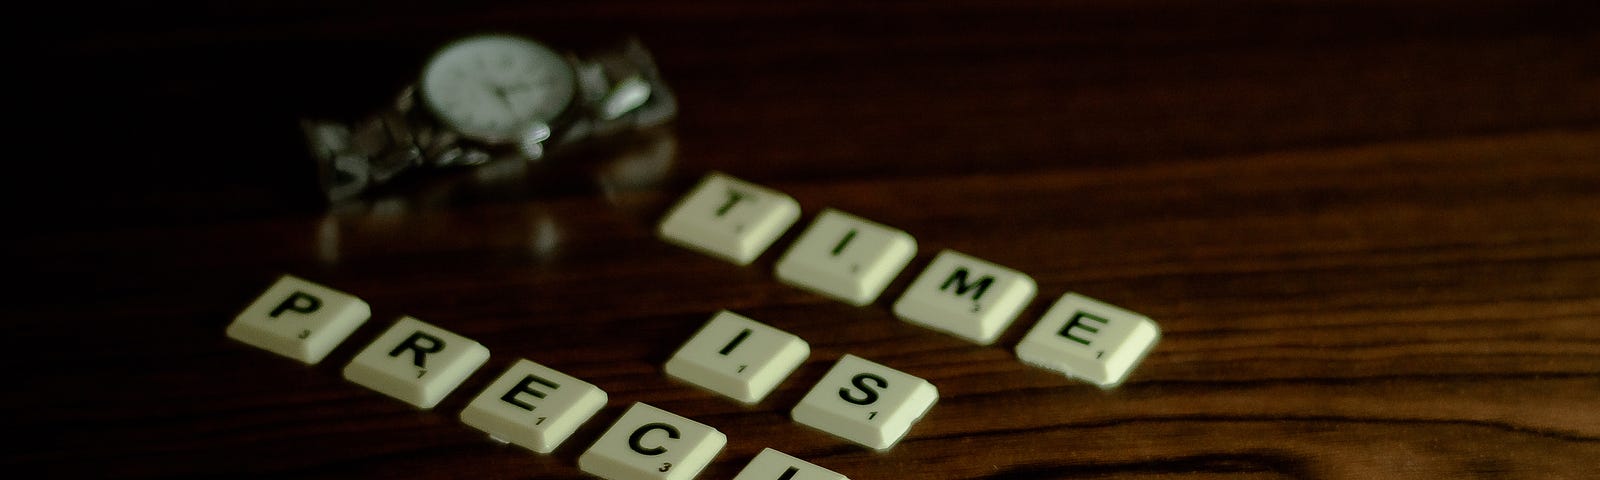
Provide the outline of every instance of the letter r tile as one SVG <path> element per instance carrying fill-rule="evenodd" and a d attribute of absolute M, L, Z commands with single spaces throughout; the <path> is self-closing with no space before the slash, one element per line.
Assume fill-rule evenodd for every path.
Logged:
<path fill-rule="evenodd" d="M 345 368 L 343 374 L 346 379 L 424 409 L 433 407 L 487 361 L 490 351 L 479 343 L 408 316 L 403 318 L 357 355 Z"/>

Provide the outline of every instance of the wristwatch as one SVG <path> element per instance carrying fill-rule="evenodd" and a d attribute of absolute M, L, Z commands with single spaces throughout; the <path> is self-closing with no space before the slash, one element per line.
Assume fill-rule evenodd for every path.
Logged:
<path fill-rule="evenodd" d="M 558 52 L 531 39 L 509 34 L 486 34 L 460 39 L 445 46 L 428 60 L 416 83 L 404 89 L 392 105 L 356 123 L 304 119 L 300 124 L 318 166 L 323 191 L 332 203 L 354 198 L 403 174 L 429 169 L 476 165 L 494 161 L 536 161 L 563 146 L 665 124 L 676 115 L 676 104 L 647 51 L 637 40 L 629 39 L 619 48 L 581 55 Z"/>

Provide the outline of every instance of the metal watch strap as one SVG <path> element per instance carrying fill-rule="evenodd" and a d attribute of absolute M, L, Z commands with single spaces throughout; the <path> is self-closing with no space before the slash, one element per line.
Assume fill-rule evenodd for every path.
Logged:
<path fill-rule="evenodd" d="M 354 124 L 315 120 L 303 120 L 301 124 L 312 154 L 317 161 L 323 189 L 330 201 L 337 202 L 358 196 L 370 188 L 387 183 L 402 173 L 426 166 L 442 167 L 485 163 L 492 158 L 488 152 L 462 147 L 456 134 L 440 127 L 424 112 L 417 111 L 414 89 L 407 87 L 391 106 Z"/>

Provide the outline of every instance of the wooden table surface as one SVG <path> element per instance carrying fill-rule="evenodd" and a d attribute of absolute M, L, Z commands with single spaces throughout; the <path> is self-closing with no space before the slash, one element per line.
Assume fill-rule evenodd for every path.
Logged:
<path fill-rule="evenodd" d="M 2 328 L 16 380 L 0 397 L 13 446 L 0 453 L 0 466 L 50 477 L 585 478 L 575 460 L 628 405 L 643 401 L 721 429 L 730 441 L 701 478 L 730 478 L 762 448 L 773 447 L 857 479 L 1190 478 L 1597 478 L 1600 460 L 1600 10 L 1593 1 L 1390 1 L 1214 2 L 1096 0 L 1080 2 L 993 1 L 830 5 L 820 2 L 254 2 L 50 7 L 36 22 L 23 105 L 35 125 L 17 140 L 51 144 L 50 160 L 17 162 L 8 264 L 18 265 Z M 505 30 L 576 48 L 636 34 L 651 48 L 682 106 L 672 130 L 619 151 L 579 154 L 524 173 L 489 170 L 437 176 L 381 198 L 329 211 L 312 197 L 310 161 L 294 127 L 301 116 L 353 116 L 372 110 L 412 79 L 430 50 L 462 34 Z M 801 227 L 829 206 L 908 231 L 919 242 L 917 256 L 878 300 L 859 309 L 778 282 L 771 268 Z M 1108 391 L 1018 362 L 1013 346 L 1053 301 L 1074 290 L 1151 316 L 1165 337 L 1122 387 Z M 891 451 L 876 453 L 793 422 L 788 411 L 836 359 L 851 352 L 932 381 L 941 393 L 936 407 Z M 1031 274 L 1040 293 L 994 346 L 979 346 L 898 320 L 889 306 L 941 249 L 965 252 Z M 803 207 L 801 222 L 751 266 L 741 267 L 662 242 L 652 234 L 666 208 L 713 169 L 791 194 Z M 532 359 L 593 383 L 609 393 L 609 405 L 550 456 L 495 444 L 456 418 L 466 402 L 517 358 Z M 716 310 L 735 310 L 810 341 L 811 357 L 764 402 L 747 407 L 667 378 L 660 367 L 675 348 Z M 425 412 L 343 380 L 340 368 L 401 314 L 415 316 L 486 344 L 494 356 L 439 407 Z M 224 326 L 281 273 L 291 273 L 357 295 L 373 306 L 373 319 L 313 368 L 225 338 Z"/>

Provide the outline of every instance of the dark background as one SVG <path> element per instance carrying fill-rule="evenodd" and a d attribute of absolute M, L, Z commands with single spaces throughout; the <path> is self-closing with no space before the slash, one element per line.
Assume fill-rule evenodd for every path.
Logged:
<path fill-rule="evenodd" d="M 1600 48 L 1600 10 L 1594 2 L 1476 1 L 768 3 L 744 2 L 287 2 L 58 4 L 15 15 L 8 262 L 19 267 L 3 315 L 16 386 L 0 395 L 8 434 L 22 442 L 0 454 L 4 466 L 62 477 L 202 476 L 580 478 L 574 460 L 626 406 L 640 400 L 715 426 L 731 440 L 703 478 L 729 478 L 763 447 L 774 447 L 855 478 L 1592 478 L 1600 445 Z M 445 41 L 486 30 L 525 34 L 562 48 L 585 49 L 636 34 L 651 50 L 682 106 L 672 132 L 607 151 L 585 151 L 512 177 L 439 175 L 379 199 L 331 210 L 321 205 L 296 123 L 301 117 L 353 118 L 383 106 Z M 857 309 L 778 283 L 770 268 L 795 231 L 750 267 L 738 267 L 661 242 L 651 232 L 665 209 L 708 170 L 719 170 L 796 196 L 809 218 L 831 206 L 908 231 L 919 240 L 919 255 L 875 304 Z M 1105 391 L 1018 363 L 1010 350 L 1052 300 L 1073 290 L 1152 316 L 1165 339 L 1121 389 Z M 788 420 L 797 400 L 842 353 L 854 353 L 932 381 L 941 401 L 895 450 L 876 454 Z M 1032 274 L 1041 294 L 995 346 L 980 347 L 896 320 L 888 307 L 933 255 L 948 247 Z M 497 446 L 455 418 L 464 403 L 517 358 L 529 358 L 599 385 L 611 404 L 552 456 Z M 734 310 L 808 339 L 813 356 L 766 401 L 749 408 L 667 379 L 659 365 L 717 309 Z M 413 315 L 488 345 L 492 360 L 437 409 L 424 412 L 344 381 L 337 372 L 355 352 L 401 314 Z M 308 368 L 224 338 L 223 327 L 280 273 L 293 273 L 366 299 L 375 316 L 319 366 Z M 620 186 L 603 179 L 639 151 L 671 152 L 671 168 L 658 181 Z"/>

